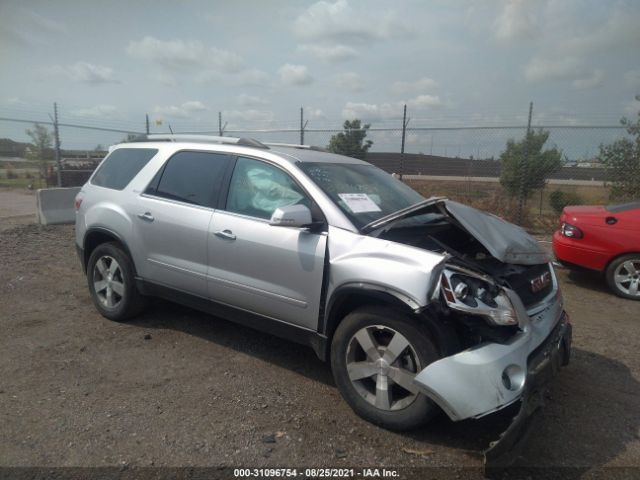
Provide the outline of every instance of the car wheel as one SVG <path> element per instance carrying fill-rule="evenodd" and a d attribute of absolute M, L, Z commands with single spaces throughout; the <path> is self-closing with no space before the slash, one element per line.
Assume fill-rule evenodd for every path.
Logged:
<path fill-rule="evenodd" d="M 144 307 L 144 300 L 138 291 L 135 282 L 133 263 L 127 253 L 116 243 L 103 243 L 95 248 L 89 259 L 87 269 L 87 279 L 90 292 L 94 303 L 99 312 L 105 317 L 117 321 L 122 321 L 132 318 L 141 312 Z"/>
<path fill-rule="evenodd" d="M 620 257 L 611 262 L 606 271 L 606 279 L 609 286 L 613 292 L 622 297 L 635 300 L 640 300 L 640 254 L 629 254 Z"/>
<path fill-rule="evenodd" d="M 342 395 L 354 411 L 364 419 L 388 429 L 401 431 L 416 428 L 426 423 L 438 410 L 435 404 L 412 384 L 414 376 L 439 357 L 437 350 L 428 333 L 414 321 L 396 310 L 369 307 L 356 310 L 345 317 L 334 334 L 331 347 L 331 365 L 335 381 Z"/>

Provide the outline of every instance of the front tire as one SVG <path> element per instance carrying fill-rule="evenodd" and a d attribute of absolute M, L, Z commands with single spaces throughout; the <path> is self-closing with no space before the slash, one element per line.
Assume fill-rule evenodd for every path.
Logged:
<path fill-rule="evenodd" d="M 138 291 L 135 282 L 135 277 L 133 263 L 127 253 L 115 241 L 98 245 L 92 252 L 88 262 L 87 271 L 88 286 L 95 306 L 102 316 L 115 321 L 125 321 L 139 314 L 144 307 L 144 300 Z"/>
<path fill-rule="evenodd" d="M 399 431 L 414 429 L 428 422 L 438 411 L 437 406 L 411 383 L 417 373 L 439 358 L 438 351 L 426 329 L 396 310 L 383 307 L 368 307 L 356 310 L 345 317 L 339 325 L 333 337 L 331 349 L 331 365 L 335 381 L 343 397 L 355 412 L 364 419 L 387 429 Z"/>
<path fill-rule="evenodd" d="M 640 254 L 632 254 L 624 255 L 612 261 L 608 267 L 605 274 L 607 283 L 611 290 L 620 297 L 636 300 L 640 300 Z"/>

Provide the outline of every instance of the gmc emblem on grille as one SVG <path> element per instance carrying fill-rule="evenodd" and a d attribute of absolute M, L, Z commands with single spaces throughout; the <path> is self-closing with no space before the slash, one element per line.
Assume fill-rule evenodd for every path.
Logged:
<path fill-rule="evenodd" d="M 545 273 L 535 278 L 530 281 L 530 287 L 532 292 L 535 293 L 540 291 L 546 288 L 551 282 L 550 272 L 545 272 Z"/>

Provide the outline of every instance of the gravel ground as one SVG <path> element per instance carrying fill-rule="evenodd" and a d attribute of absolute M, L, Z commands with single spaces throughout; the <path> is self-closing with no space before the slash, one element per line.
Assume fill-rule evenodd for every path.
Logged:
<path fill-rule="evenodd" d="M 511 411 L 477 421 L 451 423 L 443 414 L 422 431 L 400 434 L 382 430 L 358 418 L 343 402 L 333 382 L 328 366 L 319 361 L 311 350 L 158 299 L 142 317 L 125 325 L 105 320 L 94 309 L 73 247 L 73 226 L 45 227 L 0 221 L 0 419 L 0 466 L 19 466 L 320 466 L 467 467 L 466 474 L 480 477 L 481 457 L 478 453 L 506 427 Z M 562 371 L 552 387 L 542 416 L 518 465 L 536 467 L 571 467 L 567 472 L 590 473 L 606 466 L 637 467 L 640 476 L 640 303 L 616 298 L 605 290 L 598 276 L 559 271 L 567 307 L 574 325 L 574 353 L 571 365 Z"/>

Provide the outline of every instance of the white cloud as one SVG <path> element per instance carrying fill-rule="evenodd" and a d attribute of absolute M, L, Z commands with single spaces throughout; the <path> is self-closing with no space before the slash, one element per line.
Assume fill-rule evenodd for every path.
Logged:
<path fill-rule="evenodd" d="M 309 73 L 307 67 L 302 65 L 284 64 L 278 71 L 281 79 L 284 84 L 301 86 L 311 84 L 314 78 Z"/>
<path fill-rule="evenodd" d="M 303 44 L 298 47 L 298 50 L 304 53 L 308 53 L 323 61 L 331 63 L 341 62 L 355 58 L 359 55 L 357 50 L 351 47 L 339 44 L 337 45 L 323 45 Z"/>
<path fill-rule="evenodd" d="M 167 70 L 180 70 L 185 68 L 206 69 L 229 73 L 236 73 L 241 71 L 245 68 L 244 61 L 238 54 L 212 46 L 208 47 L 198 41 L 177 39 L 166 41 L 149 36 L 145 36 L 141 41 L 131 41 L 126 50 L 131 57 L 154 63 Z"/>
<path fill-rule="evenodd" d="M 335 82 L 338 87 L 347 91 L 352 92 L 358 92 L 363 91 L 365 87 L 365 83 L 361 76 L 356 73 L 350 72 L 340 74 L 335 77 Z"/>
<path fill-rule="evenodd" d="M 169 106 L 156 106 L 154 110 L 157 115 L 170 117 L 183 118 L 187 118 L 191 116 L 195 113 L 207 110 L 207 107 L 202 102 L 191 100 L 192 101 L 187 101 L 177 106 L 173 105 Z"/>
<path fill-rule="evenodd" d="M 423 94 L 411 99 L 406 102 L 409 107 L 417 109 L 425 109 L 433 107 L 437 107 L 443 105 L 439 97 L 433 95 Z"/>
<path fill-rule="evenodd" d="M 532 82 L 536 82 L 548 80 L 559 80 L 574 79 L 580 76 L 582 69 L 582 63 L 577 57 L 557 58 L 551 58 L 533 57 L 526 65 L 524 71 L 526 80 Z"/>
<path fill-rule="evenodd" d="M 326 119 L 326 116 L 323 110 L 317 108 L 307 107 L 306 107 L 304 111 L 305 117 L 311 119 L 317 120 L 318 119 Z"/>
<path fill-rule="evenodd" d="M 197 74 L 194 78 L 197 83 L 204 84 L 214 84 L 219 85 L 221 84 L 233 86 L 266 86 L 270 84 L 271 78 L 266 72 L 256 69 L 250 68 L 239 72 L 230 74 L 214 70 L 205 70 Z"/>
<path fill-rule="evenodd" d="M 636 69 L 638 70 L 633 70 L 627 71 L 624 75 L 624 79 L 627 85 L 632 86 L 630 87 L 640 88 L 640 69 Z"/>
<path fill-rule="evenodd" d="M 385 103 L 379 105 L 377 104 L 373 104 L 353 102 L 347 102 L 342 111 L 342 118 L 347 119 L 376 120 L 397 119 L 402 118 L 403 108 L 403 102 Z"/>
<path fill-rule="evenodd" d="M 112 105 L 97 105 L 92 107 L 72 110 L 69 112 L 74 116 L 94 118 L 109 118 L 113 116 L 113 114 L 117 112 L 117 108 Z"/>
<path fill-rule="evenodd" d="M 26 105 L 26 102 L 17 97 L 9 97 L 5 99 L 5 103 L 9 105 Z"/>
<path fill-rule="evenodd" d="M 625 115 L 632 117 L 631 120 L 634 121 L 636 116 L 639 114 L 640 110 L 640 102 L 638 99 L 634 99 L 625 105 L 624 110 Z"/>
<path fill-rule="evenodd" d="M 274 113 L 272 111 L 264 110 L 250 109 L 245 110 L 239 110 L 223 111 L 223 117 L 232 121 L 251 122 L 261 123 L 273 121 L 274 117 Z"/>
<path fill-rule="evenodd" d="M 58 65 L 52 66 L 45 70 L 49 74 L 65 76 L 74 82 L 92 84 L 115 83 L 119 82 L 114 76 L 113 68 L 93 64 L 86 62 L 79 61 L 74 64 L 66 66 Z"/>
<path fill-rule="evenodd" d="M 563 32 L 566 43 L 565 49 L 576 54 L 587 56 L 592 55 L 596 52 L 605 52 L 614 49 L 626 49 L 637 50 L 637 46 L 640 42 L 640 10 L 631 8 L 626 8 L 624 3 L 620 2 L 609 10 L 611 12 L 602 23 L 594 28 L 587 29 L 586 33 L 582 31 L 572 35 L 573 32 Z"/>
<path fill-rule="evenodd" d="M 68 34 L 67 28 L 65 24 L 44 16 L 22 7 L 15 5 L 5 2 L 8 5 L 2 5 L 1 9 L 3 22 L 0 22 L 0 48 L 4 47 L 8 44 L 25 47 L 43 45 L 57 35 Z"/>
<path fill-rule="evenodd" d="M 270 77 L 267 73 L 257 69 L 248 69 L 244 71 L 237 74 L 236 78 L 239 85 L 252 86 L 264 86 L 270 81 Z"/>
<path fill-rule="evenodd" d="M 238 95 L 237 100 L 238 104 L 242 106 L 257 106 L 268 105 L 270 102 L 260 97 L 246 94 L 242 94 Z"/>
<path fill-rule="evenodd" d="M 365 43 L 378 40 L 405 36 L 413 32 L 407 23 L 400 20 L 393 13 L 388 10 L 370 9 L 366 6 L 357 12 L 349 4 L 347 0 L 338 0 L 334 3 L 320 1 L 313 4 L 298 17 L 293 24 L 293 32 L 299 38 L 307 40 L 322 41 L 329 43 L 340 43 L 347 41 Z"/>
<path fill-rule="evenodd" d="M 601 86 L 604 82 L 605 75 L 603 70 L 599 69 L 594 70 L 588 75 L 584 77 L 575 79 L 572 83 L 573 87 L 580 89 L 590 89 L 595 88 Z"/>
<path fill-rule="evenodd" d="M 442 106 L 442 102 L 438 96 L 428 95 L 420 95 L 416 97 L 405 101 L 387 102 L 379 104 L 375 104 L 352 102 L 347 102 L 342 111 L 342 117 L 345 119 L 352 119 L 356 118 L 368 121 L 377 120 L 388 120 L 401 119 L 403 115 L 403 110 L 405 103 L 409 109 L 418 110 L 427 110 L 436 107 Z"/>
<path fill-rule="evenodd" d="M 429 91 L 437 86 L 437 82 L 429 77 L 423 77 L 419 79 L 414 81 L 397 81 L 392 85 L 391 89 L 393 93 L 413 93 Z"/>
<path fill-rule="evenodd" d="M 523 0 L 508 0 L 494 24 L 494 34 L 497 39 L 508 41 L 515 39 L 528 38 L 532 36 L 535 31 L 535 18 L 533 9 L 540 9 L 540 4 Z"/>

